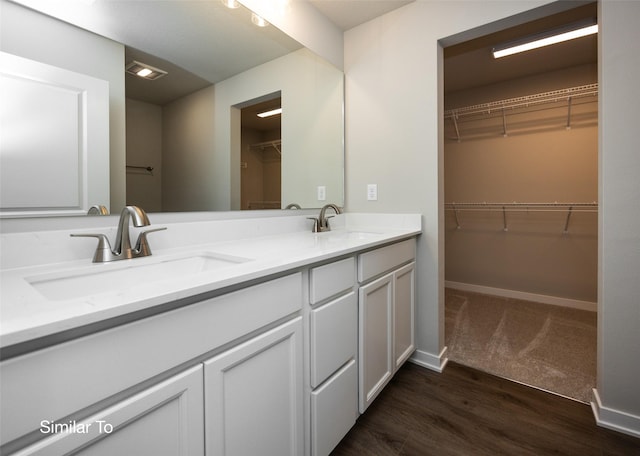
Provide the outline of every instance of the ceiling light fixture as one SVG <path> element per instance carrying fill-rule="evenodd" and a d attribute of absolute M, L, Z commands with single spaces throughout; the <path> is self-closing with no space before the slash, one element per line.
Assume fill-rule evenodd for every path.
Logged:
<path fill-rule="evenodd" d="M 593 20 L 588 23 L 582 22 L 541 34 L 533 36 L 499 46 L 493 49 L 493 55 L 495 59 L 499 58 L 566 41 L 594 34 L 598 32 L 598 25 L 593 23 Z"/>
<path fill-rule="evenodd" d="M 265 19 L 258 15 L 254 13 L 252 13 L 252 23 L 259 27 L 265 27 L 269 25 L 269 24 Z"/>
<path fill-rule="evenodd" d="M 282 113 L 282 108 L 278 108 L 268 111 L 262 112 L 257 114 L 257 116 L 263 118 L 272 116 L 277 115 Z"/>
<path fill-rule="evenodd" d="M 231 9 L 236 9 L 240 7 L 240 5 L 237 0 L 221 0 L 222 3 L 227 7 Z"/>
<path fill-rule="evenodd" d="M 152 80 L 158 79 L 168 74 L 166 71 L 162 70 L 146 64 L 137 61 L 133 61 L 126 66 L 126 72 L 133 75 L 141 77 L 145 79 Z"/>

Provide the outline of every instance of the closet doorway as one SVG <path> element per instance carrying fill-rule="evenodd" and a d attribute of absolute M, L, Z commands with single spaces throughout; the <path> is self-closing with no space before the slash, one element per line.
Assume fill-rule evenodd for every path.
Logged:
<path fill-rule="evenodd" d="M 589 403 L 596 378 L 596 323 L 597 281 L 598 109 L 597 34 L 495 60 L 491 49 L 544 32 L 597 20 L 597 7 L 595 2 L 444 49 L 445 98 L 444 161 L 445 237 L 445 338 L 450 360 L 581 401 Z"/>
<path fill-rule="evenodd" d="M 281 172 L 282 152 L 281 129 L 282 105 L 280 91 L 266 100 L 262 99 L 258 102 L 241 108 L 241 210 L 281 209 Z"/>

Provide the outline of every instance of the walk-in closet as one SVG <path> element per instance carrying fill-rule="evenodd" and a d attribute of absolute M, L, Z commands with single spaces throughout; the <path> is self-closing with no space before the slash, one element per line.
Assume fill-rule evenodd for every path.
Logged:
<path fill-rule="evenodd" d="M 445 283 L 445 337 L 449 359 L 526 384 L 585 402 L 589 402 L 596 375 L 598 168 L 598 71 L 596 34 L 502 58 L 493 58 L 492 51 L 548 31 L 575 28 L 575 24 L 598 24 L 595 2 L 445 49 L 444 149 Z"/>

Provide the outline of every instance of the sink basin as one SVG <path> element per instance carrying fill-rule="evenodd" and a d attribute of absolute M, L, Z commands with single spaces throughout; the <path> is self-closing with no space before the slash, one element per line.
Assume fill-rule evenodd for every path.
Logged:
<path fill-rule="evenodd" d="M 88 267 L 76 270 L 45 274 L 26 278 L 27 282 L 45 297 L 51 300 L 66 300 L 121 291 L 154 282 L 165 282 L 243 263 L 251 259 L 208 252 L 191 256 L 183 256 L 170 258 L 154 262 L 138 262 L 134 259 L 101 264 L 93 264 Z"/>

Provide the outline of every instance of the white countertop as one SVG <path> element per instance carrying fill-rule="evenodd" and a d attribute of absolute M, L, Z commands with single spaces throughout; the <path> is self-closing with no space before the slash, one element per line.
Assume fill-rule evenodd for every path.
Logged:
<path fill-rule="evenodd" d="M 313 233 L 298 228 L 302 222 L 296 219 L 294 231 L 289 231 L 281 218 L 273 222 L 284 232 L 275 235 L 269 227 L 270 219 L 246 220 L 240 224 L 245 227 L 239 230 L 236 222 L 210 225 L 217 222 L 204 222 L 200 224 L 168 224 L 164 237 L 157 236 L 154 248 L 154 234 L 148 238 L 154 255 L 148 257 L 97 264 L 90 262 L 97 240 L 89 240 L 84 249 L 86 257 L 57 263 L 34 264 L 28 261 L 26 266 L 1 269 L 0 332 L 0 345 L 4 347 L 109 319 L 174 301 L 299 268 L 420 234 L 421 230 L 420 215 L 344 214 L 332 220 L 334 227 L 331 232 Z M 180 274 L 169 278 L 143 272 L 146 266 L 200 256 L 205 253 L 241 258 L 247 261 L 233 263 L 211 270 Z M 75 297 L 63 290 L 64 298 L 47 297 L 29 283 L 44 279 L 78 275 L 101 277 L 114 282 L 106 287 L 101 283 L 100 290 Z M 117 280 L 110 279 L 110 272 L 129 275 L 142 274 L 143 280 L 119 286 Z M 172 236 L 181 235 L 181 242 L 172 243 Z M 67 232 L 57 235 L 66 242 L 69 236 Z M 184 236 L 192 237 L 193 243 L 189 244 L 182 240 Z M 217 231 L 208 237 L 202 232 L 211 231 L 213 226 Z M 264 233 L 253 231 L 257 225 L 261 225 Z M 41 233 L 31 239 L 48 238 Z M 4 258 L 3 265 L 12 263 L 11 259 Z M 234 237 L 232 231 L 243 233 Z"/>

